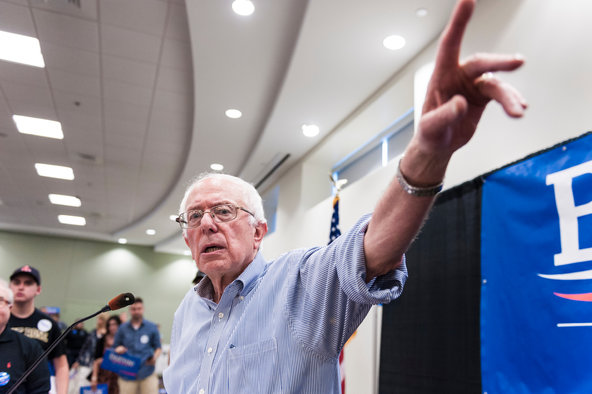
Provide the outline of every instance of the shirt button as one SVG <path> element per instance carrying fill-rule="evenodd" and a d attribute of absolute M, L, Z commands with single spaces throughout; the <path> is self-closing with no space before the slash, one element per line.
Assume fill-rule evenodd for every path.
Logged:
<path fill-rule="evenodd" d="M 219 319 L 221 319 L 225 316 L 224 315 L 221 311 L 218 315 Z"/>
<path fill-rule="evenodd" d="M 240 296 L 239 298 L 241 301 L 244 300 L 244 296 Z"/>
<path fill-rule="evenodd" d="M 204 389 L 200 389 L 199 394 L 205 394 L 205 390 Z"/>
<path fill-rule="evenodd" d="M 209 347 L 207 350 L 208 353 L 212 353 L 213 350 L 212 347 Z"/>

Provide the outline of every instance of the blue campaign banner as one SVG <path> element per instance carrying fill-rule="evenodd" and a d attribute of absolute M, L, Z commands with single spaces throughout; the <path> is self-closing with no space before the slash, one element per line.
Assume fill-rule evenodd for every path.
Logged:
<path fill-rule="evenodd" d="M 114 372 L 121 376 L 124 376 L 132 378 L 136 377 L 139 369 L 141 367 L 142 361 L 139 357 L 132 356 L 126 353 L 122 354 L 118 354 L 113 351 L 113 349 L 107 349 L 103 356 L 103 360 L 101 364 L 101 369 L 109 370 Z"/>
<path fill-rule="evenodd" d="M 97 386 L 97 390 L 93 391 L 91 386 L 86 386 L 80 387 L 80 394 L 108 394 L 108 385 L 106 384 L 98 384 Z"/>
<path fill-rule="evenodd" d="M 482 273 L 481 312 L 481 339 L 482 389 L 484 393 L 592 393 L 592 253 L 592 133 L 581 137 L 504 168 L 487 176 L 482 191 L 481 269 Z"/>

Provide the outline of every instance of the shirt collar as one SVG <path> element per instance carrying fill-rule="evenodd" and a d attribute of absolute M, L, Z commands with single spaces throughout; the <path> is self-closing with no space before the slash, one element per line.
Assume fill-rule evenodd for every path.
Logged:
<path fill-rule="evenodd" d="M 257 280 L 265 270 L 266 263 L 260 252 L 258 252 L 254 259 L 245 269 L 227 288 L 238 286 L 240 295 L 244 296 L 250 292 Z M 213 300 L 213 286 L 210 278 L 206 275 L 194 288 L 194 290 L 198 296 L 209 300 Z"/>

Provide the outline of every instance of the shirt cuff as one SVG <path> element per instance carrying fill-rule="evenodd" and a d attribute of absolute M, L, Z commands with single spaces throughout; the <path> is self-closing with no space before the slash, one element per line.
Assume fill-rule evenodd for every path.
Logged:
<path fill-rule="evenodd" d="M 374 278 L 368 283 L 365 282 L 366 274 L 366 264 L 364 250 L 364 237 L 371 215 L 368 214 L 362 217 L 355 225 L 347 237 L 352 237 L 352 239 L 340 241 L 345 241 L 346 248 L 350 249 L 348 254 L 353 257 L 352 260 L 344 259 L 340 260 L 337 266 L 338 275 L 340 278 L 341 285 L 343 290 L 351 300 L 357 303 L 374 305 L 384 303 L 388 303 L 399 297 L 403 290 L 404 285 L 408 276 L 405 256 L 403 256 L 401 264 L 397 268 L 386 274 Z"/>

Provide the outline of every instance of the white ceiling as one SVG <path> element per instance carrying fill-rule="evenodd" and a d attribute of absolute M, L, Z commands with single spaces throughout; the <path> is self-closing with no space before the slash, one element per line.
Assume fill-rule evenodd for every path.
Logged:
<path fill-rule="evenodd" d="M 455 0 L 371 0 L 364 2 L 349 0 L 253 0 L 256 12 L 248 18 L 232 13 L 230 0 L 123 0 L 79 0 L 80 7 L 72 0 L 0 0 L 0 29 L 39 38 L 46 65 L 45 69 L 0 61 L 0 229 L 114 241 L 123 236 L 133 244 L 154 245 L 157 250 L 182 253 L 183 246 L 177 225 L 168 218 L 177 212 L 186 182 L 215 162 L 224 164 L 226 173 L 236 174 L 264 188 L 318 143 L 441 32 Z M 65 139 L 59 140 L 19 134 L 12 119 L 13 113 L 61 121 Z M 33 168 L 35 162 L 71 166 L 76 178 L 70 181 L 39 177 Z M 76 195 L 82 200 L 82 206 L 76 209 L 49 204 L 48 193 Z M 382 39 L 392 33 L 406 37 L 407 47 L 395 52 L 384 49 Z M 88 224 L 82 228 L 58 223 L 57 214 L 84 215 Z M 312 140 L 301 136 L 300 127 L 304 122 L 320 125 L 321 134 Z M 243 111 L 241 119 L 228 119 L 223 113 L 230 107 Z M 261 182 L 283 156 L 290 156 L 265 182 Z M 427 17 L 415 16 L 418 8 L 428 9 Z M 156 236 L 145 235 L 146 228 L 156 229 Z"/>

